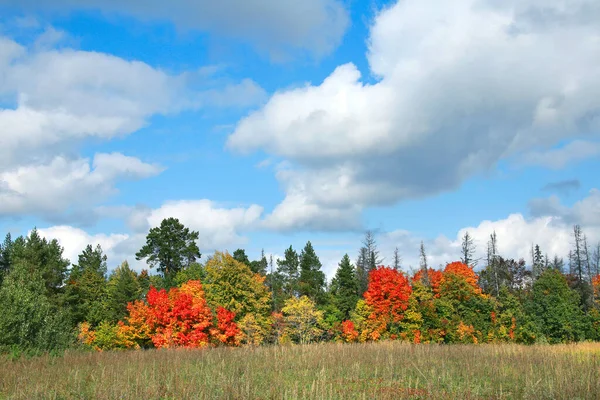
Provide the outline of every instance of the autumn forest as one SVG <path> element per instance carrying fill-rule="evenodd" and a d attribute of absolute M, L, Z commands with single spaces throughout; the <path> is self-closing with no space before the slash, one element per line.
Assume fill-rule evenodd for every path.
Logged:
<path fill-rule="evenodd" d="M 9 234 L 1 247 L 0 345 L 3 352 L 44 353 L 79 347 L 97 350 L 232 346 L 255 346 L 271 344 L 305 344 L 321 342 L 373 342 L 390 340 L 411 343 L 489 343 L 550 344 L 600 340 L 600 278 L 597 252 L 589 249 L 585 235 L 577 225 L 573 231 L 574 248 L 566 262 L 557 256 L 550 259 L 538 246 L 532 247 L 532 261 L 506 259 L 497 254 L 497 238 L 495 232 L 490 235 L 487 259 L 475 260 L 474 244 L 468 233 L 463 237 L 462 257 L 437 269 L 428 266 L 426 249 L 421 245 L 421 266 L 415 271 L 403 271 L 397 252 L 392 266 L 380 265 L 375 235 L 368 231 L 355 261 L 344 255 L 332 280 L 328 283 L 310 241 L 299 251 L 289 246 L 283 259 L 250 261 L 243 250 L 213 253 L 203 263 L 196 241 L 198 235 L 171 217 L 148 233 L 145 244 L 134 256 L 158 272 L 135 271 L 125 262 L 108 274 L 107 259 L 100 246 L 87 245 L 74 263 L 64 259 L 58 242 L 40 237 L 35 229 L 26 237 L 11 238 Z"/>

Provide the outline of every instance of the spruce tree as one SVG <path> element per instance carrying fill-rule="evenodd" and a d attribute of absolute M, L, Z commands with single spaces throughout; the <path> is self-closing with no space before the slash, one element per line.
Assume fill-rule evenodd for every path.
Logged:
<path fill-rule="evenodd" d="M 103 252 L 101 246 L 97 245 L 95 249 L 88 245 L 78 257 L 78 264 L 72 266 L 65 290 L 65 301 L 70 307 L 72 323 L 75 324 L 85 321 L 89 322 L 93 325 L 100 323 L 105 317 L 102 300 L 105 294 L 106 289 L 107 257 Z"/>
<path fill-rule="evenodd" d="M 283 291 L 286 297 L 289 298 L 297 295 L 299 274 L 299 257 L 296 251 L 295 251 L 291 245 L 284 253 L 284 259 L 277 259 L 277 272 L 281 275 L 283 283 Z"/>
<path fill-rule="evenodd" d="M 305 295 L 318 304 L 322 303 L 324 299 L 324 291 L 326 282 L 325 275 L 321 270 L 322 265 L 310 241 L 308 241 L 301 253 L 300 258 L 299 293 L 300 297 Z"/>
<path fill-rule="evenodd" d="M 539 245 L 537 244 L 536 244 L 532 251 L 533 256 L 532 265 L 533 276 L 535 280 L 536 279 L 542 274 L 545 269 L 545 262 Z"/>
<path fill-rule="evenodd" d="M 350 319 L 350 314 L 354 309 L 358 300 L 360 297 L 358 280 L 356 274 L 355 268 L 351 263 L 349 256 L 345 254 L 339 264 L 336 274 L 331 283 L 331 292 L 333 296 L 335 306 L 342 314 L 344 319 Z"/>
<path fill-rule="evenodd" d="M 135 300 L 141 299 L 142 293 L 142 288 L 139 281 L 136 272 L 131 269 L 127 261 L 124 261 L 121 265 L 114 270 L 108 280 L 104 301 L 105 315 L 110 322 L 117 322 L 127 315 L 127 304 Z"/>

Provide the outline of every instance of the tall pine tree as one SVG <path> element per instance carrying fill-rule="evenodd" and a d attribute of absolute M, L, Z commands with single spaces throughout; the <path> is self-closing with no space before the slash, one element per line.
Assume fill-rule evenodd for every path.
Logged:
<path fill-rule="evenodd" d="M 308 241 L 301 253 L 299 267 L 300 265 L 299 286 L 299 295 L 301 296 L 305 295 L 318 304 L 320 304 L 324 301 L 325 285 L 326 282 L 325 275 L 321 270 L 322 265 L 310 241 Z"/>
<path fill-rule="evenodd" d="M 351 311 L 353 311 L 360 296 L 358 280 L 356 274 L 354 266 L 351 263 L 349 256 L 345 254 L 339 264 L 336 274 L 331 283 L 331 292 L 333 296 L 335 306 L 342 314 L 344 319 L 349 319 Z"/>
<path fill-rule="evenodd" d="M 283 291 L 286 297 L 289 298 L 297 295 L 298 291 L 299 269 L 299 257 L 296 251 L 295 251 L 291 245 L 284 253 L 284 259 L 278 259 L 277 262 L 278 267 L 277 272 L 281 275 L 283 282 Z"/>

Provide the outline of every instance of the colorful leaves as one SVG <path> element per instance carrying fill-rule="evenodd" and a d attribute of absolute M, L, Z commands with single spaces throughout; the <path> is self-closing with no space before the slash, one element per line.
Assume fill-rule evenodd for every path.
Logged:
<path fill-rule="evenodd" d="M 399 271 L 392 268 L 380 266 L 369 273 L 369 282 L 368 289 L 364 294 L 365 302 L 373 308 L 376 317 L 384 317 L 387 322 L 398 322 L 402 320 L 404 312 L 408 307 L 410 297 L 412 290 L 407 278 Z"/>
<path fill-rule="evenodd" d="M 190 281 L 177 288 L 173 288 L 168 291 L 151 287 L 147 295 L 147 302 L 137 301 L 128 305 L 128 316 L 114 327 L 114 342 L 118 342 L 119 347 L 132 348 L 146 347 L 151 343 L 155 348 L 187 347 L 197 348 L 213 344 L 238 345 L 240 332 L 234 320 L 235 314 L 222 307 L 218 307 L 216 313 L 216 319 L 207 304 L 200 281 Z M 80 340 L 89 345 L 104 348 L 110 347 L 108 343 L 98 345 L 97 333 L 91 332 L 88 325 L 82 325 L 80 332 Z"/>
<path fill-rule="evenodd" d="M 359 337 L 359 333 L 355 328 L 355 326 L 353 322 L 349 320 L 346 320 L 342 322 L 342 336 L 345 342 L 349 342 L 348 343 L 357 341 L 358 337 Z"/>

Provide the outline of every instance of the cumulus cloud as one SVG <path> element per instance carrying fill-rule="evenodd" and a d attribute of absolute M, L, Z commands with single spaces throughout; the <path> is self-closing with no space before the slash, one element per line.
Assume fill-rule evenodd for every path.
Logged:
<path fill-rule="evenodd" d="M 545 199 L 535 199 L 530 202 L 530 216 L 514 213 L 503 219 L 482 221 L 476 226 L 465 227 L 459 230 L 454 238 L 441 235 L 435 238 L 423 238 L 403 229 L 383 234 L 380 239 L 382 255 L 386 256 L 386 265 L 391 263 L 393 251 L 397 245 L 404 260 L 403 266 L 417 268 L 419 264 L 419 247 L 422 239 L 427 250 L 429 264 L 435 267 L 460 259 L 462 238 L 467 231 L 473 239 L 477 249 L 477 257 L 484 260 L 490 235 L 495 231 L 497 236 L 499 254 L 506 258 L 523 258 L 530 263 L 531 246 L 538 244 L 542 251 L 550 256 L 566 257 L 572 248 L 573 238 L 573 225 L 579 224 L 586 235 L 590 245 L 600 242 L 600 191 L 594 188 L 587 196 L 570 207 L 562 205 L 555 195 Z M 478 266 L 484 266 L 482 261 Z"/>
<path fill-rule="evenodd" d="M 135 260 L 133 253 L 125 254 L 118 251 L 118 246 L 130 240 L 130 236 L 126 234 L 90 234 L 81 229 L 65 225 L 60 225 L 42 229 L 38 229 L 38 233 L 49 240 L 56 239 L 64 249 L 63 256 L 68 259 L 73 263 L 78 263 L 78 256 L 89 243 L 94 247 L 99 244 L 108 258 L 109 264 L 109 269 L 112 269 L 127 259 L 130 263 Z"/>
<path fill-rule="evenodd" d="M 168 2 L 157 0 L 45 0 L 0 0 L 0 4 L 16 5 L 30 11 L 65 9 L 98 9 L 104 12 L 127 14 L 143 20 L 158 21 L 170 21 L 183 29 L 194 29 L 213 32 L 219 35 L 231 37 L 252 43 L 261 49 L 270 51 L 272 56 L 279 57 L 290 48 L 308 51 L 319 57 L 327 54 L 337 47 L 350 22 L 342 1 L 336 0 L 306 0 L 302 1 L 288 0 L 273 1 L 269 0 L 224 0 L 216 2 L 205 0 L 173 0 Z"/>
<path fill-rule="evenodd" d="M 371 73 L 379 79 L 375 84 L 364 83 L 356 66 L 351 63 L 340 65 L 321 83 L 277 92 L 261 109 L 240 120 L 227 142 L 230 149 L 247 153 L 260 149 L 290 161 L 301 184 L 287 185 L 287 176 L 282 179 L 288 197 L 297 198 L 300 187 L 306 203 L 325 207 L 336 200 L 343 209 L 349 202 L 359 207 L 391 204 L 403 199 L 421 197 L 457 188 L 465 179 L 494 167 L 498 161 L 534 150 L 554 146 L 561 141 L 598 131 L 600 127 L 600 73 L 596 67 L 600 62 L 600 27 L 591 21 L 590 15 L 600 16 L 599 8 L 591 1 L 579 0 L 574 2 L 544 1 L 507 2 L 464 0 L 441 3 L 433 0 L 405 0 L 383 9 L 371 25 L 367 56 Z M 337 189 L 327 192 L 321 189 L 325 186 Z"/>
<path fill-rule="evenodd" d="M 118 153 L 100 153 L 95 155 L 92 163 L 88 158 L 70 159 L 60 156 L 45 164 L 36 164 L 17 167 L 0 173 L 0 216 L 39 215 L 49 218 L 59 215 L 71 207 L 83 207 L 100 202 L 107 197 L 116 193 L 115 183 L 124 180 L 135 180 L 147 178 L 162 172 L 162 166 L 145 163 L 138 159 Z"/>
<path fill-rule="evenodd" d="M 96 209 L 96 213 L 105 218 L 112 218 L 123 219 L 131 231 L 145 235 L 150 228 L 159 226 L 163 219 L 173 217 L 179 219 L 183 224 L 191 229 L 199 232 L 198 246 L 204 251 L 215 251 L 229 246 L 244 245 L 248 239 L 241 233 L 260 228 L 263 208 L 255 204 L 245 207 L 228 207 L 207 199 L 199 199 L 197 200 L 174 200 L 164 202 L 160 207 L 153 209 L 142 205 L 134 206 L 100 207 Z"/>
<path fill-rule="evenodd" d="M 198 246 L 206 256 L 216 250 L 234 249 L 245 244 L 247 239 L 242 232 L 255 228 L 262 214 L 262 208 L 256 205 L 252 205 L 248 207 L 226 208 L 208 200 L 192 200 L 188 201 L 172 201 L 166 202 L 156 210 L 143 207 L 101 207 L 100 214 L 104 217 L 112 217 L 123 218 L 129 213 L 134 221 L 128 221 L 131 231 L 127 233 L 97 234 L 90 234 L 79 228 L 67 225 L 54 226 L 39 230 L 40 234 L 48 238 L 56 238 L 65 249 L 65 256 L 74 261 L 87 244 L 100 244 L 108 256 L 112 267 L 125 260 L 138 270 L 145 267 L 145 263 L 135 261 L 135 253 L 143 246 L 147 232 L 150 228 L 159 226 L 164 218 L 174 217 L 191 229 L 199 232 Z"/>
<path fill-rule="evenodd" d="M 587 197 L 578 201 L 571 207 L 566 206 L 562 204 L 557 196 L 552 196 L 548 198 L 532 199 L 529 204 L 530 212 L 533 216 L 555 215 L 559 217 L 568 224 L 578 224 L 584 226 L 591 226 L 600 227 L 600 190 L 596 189 L 592 189 Z"/>
<path fill-rule="evenodd" d="M 60 35 L 50 28 L 28 47 L 0 35 L 0 215 L 31 215 L 42 216 L 54 222 L 89 219 L 92 213 L 82 211 L 85 206 L 95 204 L 116 192 L 113 184 L 122 179 L 142 179 L 158 174 L 163 168 L 117 153 L 96 155 L 91 166 L 89 159 L 73 157 L 73 147 L 90 138 L 109 139 L 129 134 L 145 126 L 152 116 L 173 114 L 181 111 L 212 107 L 247 107 L 261 102 L 265 96 L 264 90 L 249 78 L 240 82 L 214 82 L 201 71 L 188 71 L 175 75 L 138 61 L 130 61 L 107 54 L 76 50 L 65 47 L 53 48 L 54 43 Z"/>
<path fill-rule="evenodd" d="M 69 49 L 39 49 L 27 48 L 8 38 L 0 37 L 0 98 L 7 99 L 7 103 L 13 103 L 14 107 L 0 108 L 0 169 L 25 159 L 37 159 L 42 154 L 55 153 L 60 150 L 60 145 L 70 145 L 89 137 L 109 139 L 131 133 L 145 126 L 151 116 L 158 114 L 171 114 L 186 109 L 194 109 L 211 106 L 240 106 L 245 107 L 260 101 L 264 98 L 264 90 L 254 82 L 249 80 L 204 90 L 189 87 L 195 76 L 192 72 L 173 75 L 138 61 L 129 61 L 107 54 Z"/>

